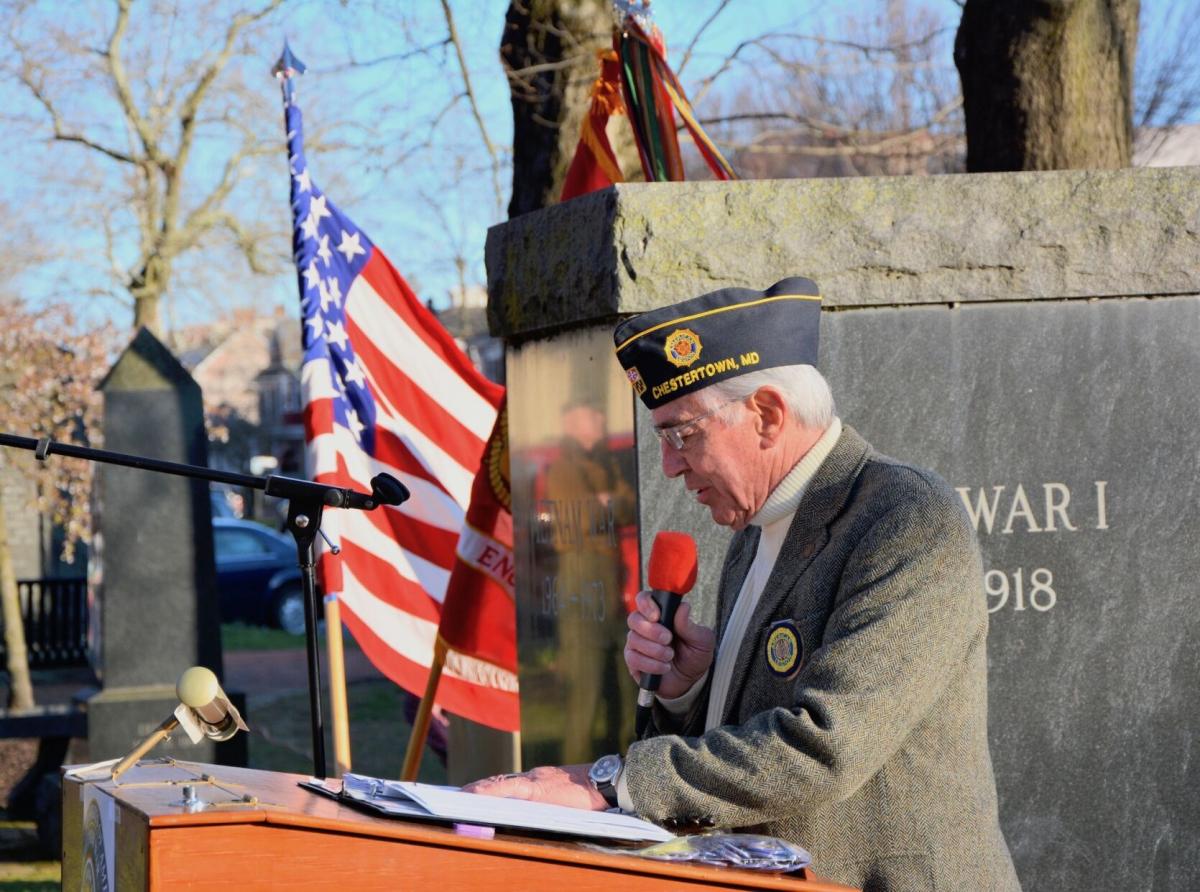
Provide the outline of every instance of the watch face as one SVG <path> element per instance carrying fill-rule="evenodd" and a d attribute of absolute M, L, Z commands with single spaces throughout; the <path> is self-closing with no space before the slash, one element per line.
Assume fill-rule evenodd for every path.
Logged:
<path fill-rule="evenodd" d="M 611 782 L 618 772 L 622 761 L 619 756 L 610 754 L 603 757 L 595 762 L 589 771 L 589 778 L 596 784 Z"/>

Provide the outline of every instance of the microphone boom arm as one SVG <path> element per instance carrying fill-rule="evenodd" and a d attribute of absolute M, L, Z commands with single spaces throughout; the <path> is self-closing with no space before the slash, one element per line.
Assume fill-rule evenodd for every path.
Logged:
<path fill-rule="evenodd" d="M 295 540 L 304 591 L 309 690 L 315 778 L 326 778 L 326 765 L 320 691 L 320 662 L 316 631 L 317 617 L 314 544 L 324 508 L 329 507 L 371 511 L 379 505 L 399 505 L 410 497 L 407 488 L 392 476 L 382 472 L 371 479 L 372 491 L 369 495 L 351 488 L 278 475 L 263 477 L 58 442 L 47 437 L 35 438 L 0 433 L 0 445 L 34 451 L 36 460 L 45 461 L 50 454 L 239 486 L 263 491 L 267 495 L 289 500 L 288 529 Z M 151 746 L 172 730 L 161 727 L 148 740 Z"/>

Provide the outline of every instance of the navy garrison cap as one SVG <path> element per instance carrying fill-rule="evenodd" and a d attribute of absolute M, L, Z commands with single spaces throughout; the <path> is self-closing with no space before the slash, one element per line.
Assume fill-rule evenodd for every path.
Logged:
<path fill-rule="evenodd" d="M 808 278 L 789 277 L 761 292 L 743 288 L 726 288 L 630 318 L 619 324 L 614 333 L 617 357 L 634 389 L 650 410 L 712 384 L 760 369 L 817 362 L 821 299 L 816 284 Z"/>

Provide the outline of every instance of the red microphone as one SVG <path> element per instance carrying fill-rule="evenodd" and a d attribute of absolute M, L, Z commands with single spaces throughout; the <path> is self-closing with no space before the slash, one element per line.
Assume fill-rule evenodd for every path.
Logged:
<path fill-rule="evenodd" d="M 673 625 L 676 612 L 683 598 L 694 586 L 698 571 L 696 546 L 692 537 L 686 533 L 674 531 L 661 531 L 656 534 L 649 561 L 648 581 L 653 599 L 659 610 L 659 623 L 674 635 Z M 661 675 L 643 673 L 640 680 L 635 728 L 637 737 L 641 738 L 649 722 L 655 692 L 661 683 Z"/>

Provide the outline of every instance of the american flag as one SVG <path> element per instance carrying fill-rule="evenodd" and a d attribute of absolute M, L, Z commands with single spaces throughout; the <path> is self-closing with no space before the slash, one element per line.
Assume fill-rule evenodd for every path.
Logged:
<path fill-rule="evenodd" d="M 384 675 L 413 693 L 423 692 L 472 484 L 504 390 L 481 375 L 382 253 L 359 228 L 335 207 L 314 183 L 304 157 L 301 112 L 295 102 L 292 76 L 304 68 L 287 49 L 276 71 L 283 80 L 294 225 L 294 253 L 301 296 L 304 356 L 302 374 L 308 470 L 313 480 L 370 491 L 370 478 L 385 471 L 407 485 L 412 497 L 399 507 L 384 506 L 371 511 L 326 511 L 323 530 L 342 551 L 336 556 L 319 541 L 317 574 L 326 598 L 339 598 L 342 618 L 367 656 Z M 451 711 L 494 726 L 515 730 L 515 707 L 498 717 L 479 696 L 481 690 L 516 702 L 516 673 L 468 654 L 455 654 L 444 670 L 437 701 Z"/>

